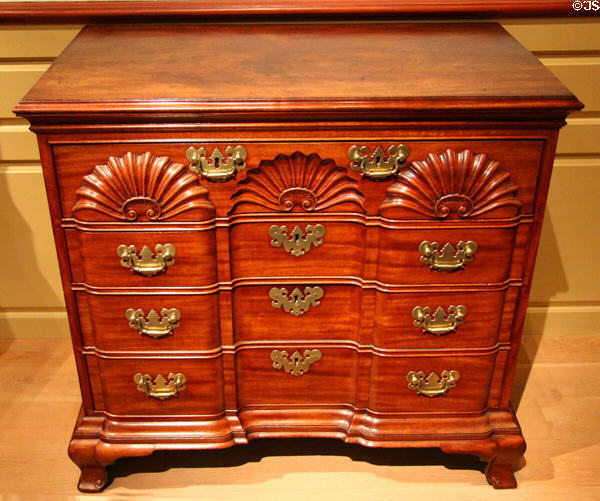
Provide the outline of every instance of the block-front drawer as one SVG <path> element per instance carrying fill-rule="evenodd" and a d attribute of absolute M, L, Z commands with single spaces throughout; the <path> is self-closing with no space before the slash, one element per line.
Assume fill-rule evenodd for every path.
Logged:
<path fill-rule="evenodd" d="M 358 342 L 361 317 L 361 301 L 362 289 L 356 286 L 321 284 L 286 284 L 280 283 L 266 286 L 262 285 L 242 286 L 235 287 L 233 293 L 233 320 L 234 342 L 280 339 L 284 340 L 313 339 L 346 339 Z"/>
<path fill-rule="evenodd" d="M 359 355 L 354 349 L 316 347 L 308 345 L 277 345 L 273 344 L 266 347 L 245 347 L 237 351 L 235 357 L 238 407 L 255 404 L 276 405 L 321 404 L 353 404 L 356 398 Z"/>
<path fill-rule="evenodd" d="M 192 287 L 207 286 L 217 283 L 215 234 L 213 230 L 199 231 L 164 231 L 142 232 L 129 231 L 115 232 L 95 232 L 67 230 L 69 248 L 73 265 L 73 280 L 95 287 L 130 287 L 134 288 L 147 287 Z"/>
<path fill-rule="evenodd" d="M 501 283 L 510 278 L 520 278 L 510 276 L 516 231 L 516 226 L 506 228 L 453 228 L 411 229 L 382 229 L 380 235 L 379 257 L 377 273 L 378 280 L 383 283 L 418 284 L 474 284 Z"/>
<path fill-rule="evenodd" d="M 224 411 L 222 364 L 221 355 L 210 358 L 162 358 L 158 359 L 144 358 L 96 358 L 106 413 L 117 415 L 215 415 Z M 95 359 L 89 366 L 94 366 Z"/>
<path fill-rule="evenodd" d="M 433 413 L 456 412 L 481 412 L 486 409 L 496 354 L 487 355 L 433 356 L 379 355 L 373 356 L 370 387 L 369 410 L 376 412 L 414 412 Z"/>
<path fill-rule="evenodd" d="M 506 289 L 494 291 L 469 291 L 459 290 L 447 292 L 395 293 L 378 292 L 376 297 L 375 324 L 373 334 L 373 344 L 378 347 L 390 349 L 439 349 L 482 348 L 494 346 L 498 341 L 507 342 L 512 322 L 512 315 L 518 288 L 510 287 Z"/>
<path fill-rule="evenodd" d="M 220 346 L 219 326 L 218 293 L 195 295 L 171 295 L 167 294 L 145 295 L 98 295 L 78 293 L 77 300 L 84 339 L 87 346 L 93 346 L 102 351 L 142 351 L 146 352 L 210 350 Z"/>
<path fill-rule="evenodd" d="M 256 217 L 257 222 L 233 224 L 230 231 L 231 270 L 233 277 L 252 277 L 351 276 L 358 277 L 363 276 L 366 229 L 365 224 L 340 221 L 330 222 L 317 218 L 303 220 L 271 217 L 266 218 Z"/>

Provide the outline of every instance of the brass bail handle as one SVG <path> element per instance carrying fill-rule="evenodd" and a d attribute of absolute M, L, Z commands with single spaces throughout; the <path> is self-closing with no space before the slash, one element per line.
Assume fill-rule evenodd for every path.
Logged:
<path fill-rule="evenodd" d="M 142 309 L 128 308 L 125 313 L 125 316 L 129 322 L 130 328 L 137 330 L 142 334 L 154 338 L 161 338 L 170 335 L 180 324 L 181 314 L 179 310 L 175 308 L 168 309 L 162 308 L 160 315 L 153 309 L 149 312 L 147 317 Z"/>
<path fill-rule="evenodd" d="M 441 305 L 432 313 L 431 308 L 427 307 L 416 306 L 412 311 L 412 315 L 414 319 L 413 323 L 415 327 L 421 328 L 424 333 L 435 335 L 437 336 L 449 334 L 457 330 L 458 326 L 464 323 L 467 312 L 466 306 L 462 305 L 449 305 L 447 315 Z"/>
<path fill-rule="evenodd" d="M 440 244 L 437 242 L 423 241 L 419 246 L 419 250 L 421 254 L 420 262 L 430 266 L 430 269 L 446 273 L 450 273 L 464 269 L 466 265 L 475 259 L 475 255 L 478 249 L 478 244 L 473 241 L 459 241 L 456 246 L 456 250 L 448 241 L 440 251 Z"/>
<path fill-rule="evenodd" d="M 169 373 L 166 378 L 159 373 L 153 381 L 151 375 L 148 374 L 136 373 L 133 379 L 137 386 L 137 390 L 143 392 L 149 397 L 161 400 L 169 399 L 177 396 L 180 391 L 185 389 L 185 385 L 187 378 L 183 373 Z"/>
<path fill-rule="evenodd" d="M 176 253 L 175 247 L 170 244 L 156 244 L 154 254 L 146 244 L 138 254 L 137 248 L 133 245 L 120 245 L 117 249 L 117 254 L 121 259 L 120 263 L 123 267 L 131 270 L 137 274 L 149 277 L 157 275 L 166 271 L 168 267 L 175 263 L 174 257 Z"/>
<path fill-rule="evenodd" d="M 410 149 L 407 145 L 401 144 L 396 145 L 392 145 L 388 148 L 387 155 L 379 144 L 371 154 L 368 146 L 353 146 L 349 148 L 348 155 L 351 161 L 350 166 L 351 169 L 362 173 L 362 175 L 374 181 L 380 181 L 397 174 L 401 168 L 405 167 L 410 153 Z"/>
<path fill-rule="evenodd" d="M 417 392 L 417 394 L 429 397 L 437 397 L 447 394 L 449 390 L 455 387 L 460 375 L 457 370 L 443 370 L 439 376 L 436 372 L 431 372 L 427 377 L 423 371 L 416 372 L 411 370 L 407 375 L 408 388 Z"/>

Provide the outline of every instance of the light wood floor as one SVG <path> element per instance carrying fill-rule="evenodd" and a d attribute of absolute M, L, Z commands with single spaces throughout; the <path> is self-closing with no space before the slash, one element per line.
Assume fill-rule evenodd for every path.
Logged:
<path fill-rule="evenodd" d="M 525 466 L 517 472 L 518 490 L 494 492 L 478 469 L 479 463 L 468 456 L 447 456 L 435 450 L 373 450 L 326 440 L 264 441 L 220 451 L 185 453 L 158 453 L 146 458 L 121 460 L 111 470 L 114 480 L 102 494 L 82 495 L 76 489 L 78 470 L 67 457 L 66 448 L 79 406 L 79 396 L 70 344 L 68 340 L 0 340 L 0 499 L 72 499 L 88 497 L 98 499 L 173 499 L 290 501 L 339 500 L 495 500 L 552 500 L 571 501 L 600 500 L 600 336 L 525 336 L 519 364 L 514 403 L 528 444 Z"/>

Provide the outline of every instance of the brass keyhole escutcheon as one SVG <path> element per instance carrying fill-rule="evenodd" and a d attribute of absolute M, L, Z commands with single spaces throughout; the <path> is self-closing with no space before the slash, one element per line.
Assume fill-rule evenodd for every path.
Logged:
<path fill-rule="evenodd" d="M 311 251 L 311 246 L 318 247 L 324 243 L 323 239 L 326 233 L 326 229 L 324 225 L 320 224 L 312 225 L 306 225 L 304 232 L 297 224 L 293 229 L 291 233 L 288 233 L 288 227 L 284 225 L 283 226 L 273 225 L 269 228 L 269 235 L 272 238 L 271 245 L 276 248 L 283 247 L 285 251 L 296 257 L 300 257 Z"/>
<path fill-rule="evenodd" d="M 296 287 L 289 296 L 287 289 L 274 287 L 270 290 L 269 295 L 272 300 L 271 304 L 275 308 L 279 308 L 283 307 L 284 311 L 294 316 L 298 316 L 302 315 L 309 310 L 311 306 L 316 307 L 320 305 L 319 299 L 323 298 L 324 292 L 321 287 L 316 286 L 312 287 L 305 287 L 303 293 Z"/>
<path fill-rule="evenodd" d="M 321 351 L 317 349 L 305 350 L 301 355 L 299 351 L 295 351 L 290 357 L 286 351 L 273 350 L 271 353 L 271 359 L 273 362 L 273 367 L 278 370 L 282 369 L 289 374 L 296 376 L 301 376 L 308 372 L 311 364 L 321 359 L 322 355 Z"/>

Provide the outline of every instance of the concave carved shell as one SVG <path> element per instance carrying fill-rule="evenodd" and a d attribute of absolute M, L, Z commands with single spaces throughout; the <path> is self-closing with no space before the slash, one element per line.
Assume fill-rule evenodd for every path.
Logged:
<path fill-rule="evenodd" d="M 196 176 L 187 172 L 183 164 L 172 162 L 167 156 L 155 157 L 151 153 L 137 154 L 129 152 L 122 157 L 109 157 L 106 164 L 96 166 L 90 174 L 84 177 L 82 186 L 76 192 L 78 198 L 73 208 L 74 213 L 78 219 L 93 221 L 109 218 L 124 221 L 163 221 L 185 213 L 180 219 L 187 220 L 197 219 L 203 215 L 197 213 L 197 208 L 209 212 L 208 216 L 214 211 L 214 207 L 208 199 L 208 191 L 200 185 Z"/>
<path fill-rule="evenodd" d="M 295 211 L 314 211 L 339 209 L 348 210 L 348 204 L 355 205 L 352 209 L 364 212 L 363 202 L 365 198 L 358 189 L 357 181 L 348 176 L 345 168 L 338 167 L 332 159 L 323 159 L 314 153 L 307 156 L 300 152 L 296 152 L 290 156 L 281 154 L 273 160 L 262 160 L 258 167 L 249 171 L 246 178 L 238 183 L 238 190 L 233 194 L 231 212 L 252 212 L 258 206 L 269 210 L 290 212 Z"/>
<path fill-rule="evenodd" d="M 469 149 L 458 153 L 449 149 L 441 154 L 429 154 L 424 161 L 413 161 L 407 169 L 398 174 L 396 182 L 387 189 L 386 198 L 380 208 L 381 215 L 397 218 L 436 218 L 441 219 L 478 217 L 482 216 L 498 218 L 513 217 L 520 213 L 521 203 L 516 196 L 518 187 L 511 182 L 509 173 L 500 168 L 499 162 L 487 159 L 486 154 L 473 154 Z"/>

